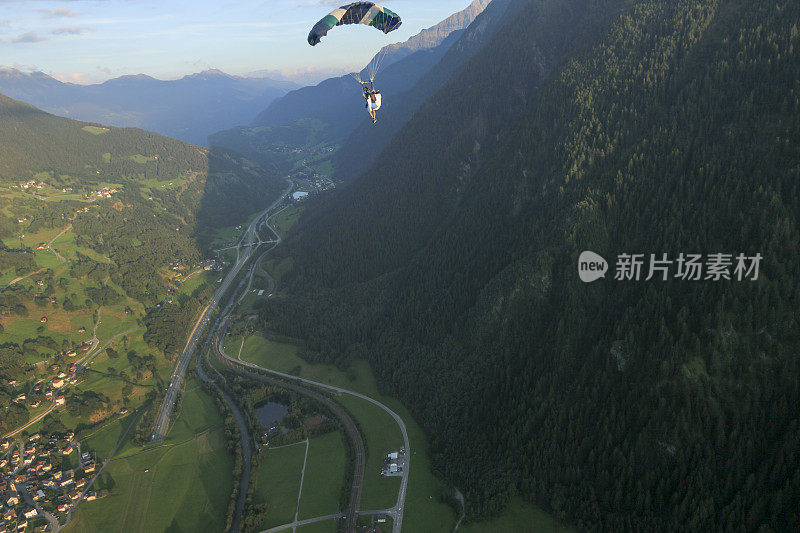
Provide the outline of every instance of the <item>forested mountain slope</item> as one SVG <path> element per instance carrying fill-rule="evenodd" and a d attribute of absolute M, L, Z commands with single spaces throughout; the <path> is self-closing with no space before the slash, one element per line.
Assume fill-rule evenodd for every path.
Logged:
<path fill-rule="evenodd" d="M 197 144 L 205 145 L 209 134 L 248 122 L 274 100 L 298 86 L 290 82 L 275 81 L 264 78 L 247 78 L 229 75 L 215 70 L 198 73 L 175 80 L 160 80 L 144 75 L 131 75 L 112 79 L 100 84 L 82 85 L 63 83 L 41 72 L 25 73 L 15 69 L 0 69 L 0 92 L 60 116 L 123 127 L 138 127 Z"/>
<path fill-rule="evenodd" d="M 460 34 L 458 39 L 440 60 L 405 91 L 392 95 L 380 111 L 378 124 L 370 125 L 368 120 L 361 119 L 359 128 L 355 128 L 332 158 L 335 171 L 335 179 L 347 181 L 359 176 L 375 162 L 390 142 L 423 103 L 434 95 L 462 69 L 466 63 L 488 43 L 506 20 L 515 15 L 519 4 L 508 0 L 493 0 L 483 12 Z M 498 86 L 511 90 L 521 81 L 516 78 L 516 67 L 512 64 L 507 72 L 500 73 L 495 81 Z M 448 99 L 450 94 L 443 92 L 438 94 L 437 98 Z"/>
<path fill-rule="evenodd" d="M 800 240 L 800 5 L 795 1 L 633 0 L 519 0 L 520 10 L 454 80 L 424 103 L 363 178 L 310 208 L 282 251 L 295 265 L 283 280 L 290 296 L 265 302 L 261 319 L 278 333 L 306 338 L 321 358 L 344 364 L 355 357 L 369 358 L 384 387 L 408 405 L 429 435 L 437 469 L 465 494 L 469 517 L 493 514 L 518 492 L 587 531 L 662 531 L 793 530 L 800 529 L 799 392 Z M 636 281 L 613 280 L 618 254 L 718 253 L 763 255 L 758 281 L 657 279 Z M 607 277 L 588 286 L 576 275 L 578 255 L 589 248 L 612 262 Z"/>

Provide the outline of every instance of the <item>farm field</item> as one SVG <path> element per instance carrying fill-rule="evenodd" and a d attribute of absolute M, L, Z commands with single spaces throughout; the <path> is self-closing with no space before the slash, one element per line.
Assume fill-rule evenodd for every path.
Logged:
<path fill-rule="evenodd" d="M 186 531 L 223 531 L 227 507 L 233 484 L 233 458 L 226 450 L 222 419 L 209 395 L 202 390 L 190 386 L 182 406 L 181 412 L 164 443 L 142 449 L 126 444 L 98 479 L 98 490 L 111 489 L 110 496 L 91 502 L 84 502 L 78 507 L 68 528 L 69 532 L 109 531 L 142 532 L 171 530 Z M 111 425 L 107 430 L 89 438 L 87 442 L 98 449 L 110 449 L 120 427 Z"/>
<path fill-rule="evenodd" d="M 300 485 L 301 472 L 306 450 L 305 441 L 299 443 L 267 450 L 260 453 L 264 455 L 258 468 L 254 470 L 251 480 L 253 487 L 253 500 L 254 504 L 268 503 L 270 507 L 265 516 L 262 528 L 266 529 L 294 521 L 294 519 Z"/>
<path fill-rule="evenodd" d="M 343 487 L 345 470 L 346 450 L 342 434 L 338 432 L 333 432 L 310 440 L 309 450 L 302 495 L 300 501 L 299 516 L 300 520 L 337 513 L 340 509 L 340 492 L 335 489 Z"/>
<path fill-rule="evenodd" d="M 304 209 L 303 207 L 294 205 L 288 206 L 279 213 L 270 219 L 270 225 L 277 230 L 283 238 L 296 223 L 299 219 Z"/>

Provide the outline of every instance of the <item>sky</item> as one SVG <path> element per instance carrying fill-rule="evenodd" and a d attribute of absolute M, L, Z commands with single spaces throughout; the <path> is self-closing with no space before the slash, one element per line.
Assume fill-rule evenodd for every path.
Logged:
<path fill-rule="evenodd" d="M 347 4 L 349 0 L 161 0 L 0 0 L 0 66 L 28 71 L 39 70 L 64 81 L 84 84 L 101 82 L 114 77 L 131 74 L 147 74 L 160 79 L 174 79 L 203 70 L 214 69 L 237 75 L 259 74 L 305 82 L 362 69 L 381 46 L 405 40 L 469 5 L 470 0 L 386 0 L 379 2 L 403 17 L 402 27 L 387 35 L 373 28 L 358 25 L 335 28 L 314 48 L 305 41 L 313 24 L 339 5 Z"/>

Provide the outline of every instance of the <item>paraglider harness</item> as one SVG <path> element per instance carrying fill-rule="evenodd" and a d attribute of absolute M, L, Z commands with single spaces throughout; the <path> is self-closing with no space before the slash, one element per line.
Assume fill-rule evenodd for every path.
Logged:
<path fill-rule="evenodd" d="M 369 82 L 361 82 L 362 84 L 365 97 L 367 100 L 366 106 L 369 107 L 370 102 L 372 103 L 376 103 L 376 94 L 380 94 L 380 91 L 376 91 L 374 87 L 374 83 L 371 79 Z"/>

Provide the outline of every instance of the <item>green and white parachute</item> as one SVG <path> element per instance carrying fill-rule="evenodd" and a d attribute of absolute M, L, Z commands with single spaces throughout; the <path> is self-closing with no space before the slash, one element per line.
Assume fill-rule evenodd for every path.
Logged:
<path fill-rule="evenodd" d="M 372 2 L 356 2 L 341 7 L 333 11 L 321 20 L 313 27 L 308 36 L 309 45 L 315 46 L 335 26 L 354 24 L 361 24 L 371 26 L 387 34 L 400 26 L 402 22 L 400 17 L 390 10 Z"/>

